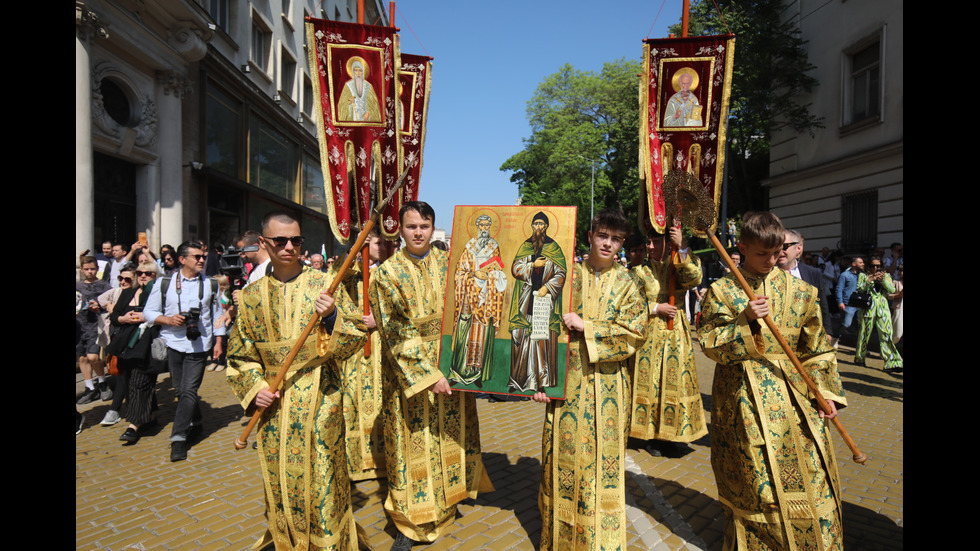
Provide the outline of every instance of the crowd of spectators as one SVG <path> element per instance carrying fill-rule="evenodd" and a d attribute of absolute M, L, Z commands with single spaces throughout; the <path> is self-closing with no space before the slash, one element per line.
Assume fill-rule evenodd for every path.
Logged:
<path fill-rule="evenodd" d="M 105 241 L 94 257 L 86 250 L 78 258 L 76 282 L 76 357 L 86 390 L 75 400 L 78 405 L 101 401 L 110 405 L 100 424 L 111 427 L 124 419 L 129 423 L 119 439 L 129 445 L 136 444 L 147 430 L 157 426 L 157 375 L 169 371 L 179 401 L 171 441 L 171 461 L 186 458 L 186 451 L 203 432 L 197 393 L 204 371 L 225 369 L 224 337 L 234 319 L 237 290 L 265 274 L 269 256 L 259 244 L 258 231 L 248 231 L 234 240 L 227 249 L 223 244 L 184 243 L 177 249 L 167 243 L 156 253 L 139 241 L 130 245 Z M 338 257 L 304 253 L 300 261 L 326 273 Z M 197 327 L 204 334 L 198 339 L 189 339 L 187 313 L 200 307 Z M 76 435 L 84 428 L 84 416 L 76 409 Z M 161 286 L 168 297 L 161 300 Z"/>

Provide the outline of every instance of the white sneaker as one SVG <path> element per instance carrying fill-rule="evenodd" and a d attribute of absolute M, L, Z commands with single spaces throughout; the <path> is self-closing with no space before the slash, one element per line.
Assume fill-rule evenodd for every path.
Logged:
<path fill-rule="evenodd" d="M 106 414 L 100 424 L 104 426 L 111 426 L 119 422 L 121 418 L 118 412 L 110 409 Z"/>

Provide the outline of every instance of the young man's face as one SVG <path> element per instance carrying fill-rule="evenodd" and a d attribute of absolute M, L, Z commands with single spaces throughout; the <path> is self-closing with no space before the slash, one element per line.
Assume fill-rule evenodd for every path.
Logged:
<path fill-rule="evenodd" d="M 652 260 L 659 261 L 663 260 L 665 248 L 665 237 L 661 235 L 652 235 L 647 239 L 646 246 L 647 257 Z"/>
<path fill-rule="evenodd" d="M 433 221 L 429 218 L 424 218 L 416 211 L 412 210 L 408 210 L 403 217 L 400 228 L 401 237 L 405 240 L 405 245 L 409 253 L 418 256 L 423 256 L 429 251 L 431 238 L 434 231 Z"/>
<path fill-rule="evenodd" d="M 270 238 L 283 237 L 290 238 L 302 236 L 299 224 L 295 222 L 284 223 L 276 219 L 269 220 L 268 229 L 263 231 L 264 235 L 259 238 L 264 250 L 268 253 L 274 268 L 284 266 L 298 262 L 301 251 L 292 241 L 287 239 L 283 246 L 279 246 Z"/>
<path fill-rule="evenodd" d="M 768 274 L 776 264 L 777 260 L 782 252 L 782 244 L 768 249 L 755 242 L 741 242 L 737 245 L 744 259 L 743 268 L 753 274 L 761 276 Z"/>
<path fill-rule="evenodd" d="M 98 269 L 97 263 L 87 263 L 83 264 L 81 268 L 82 274 L 85 280 L 95 280 L 97 275 Z"/>
<path fill-rule="evenodd" d="M 112 243 L 108 241 L 102 244 L 102 248 L 101 249 L 104 256 L 109 257 L 112 253 Z"/>
<path fill-rule="evenodd" d="M 126 253 L 121 245 L 113 245 L 111 249 L 112 255 L 114 259 L 118 261 L 123 259 L 126 255 Z"/>
<path fill-rule="evenodd" d="M 637 266 L 645 262 L 646 258 L 646 251 L 645 246 L 641 244 L 642 245 L 635 246 L 628 252 L 631 265 Z"/>
<path fill-rule="evenodd" d="M 605 228 L 597 228 L 589 232 L 590 249 L 589 262 L 595 269 L 604 269 L 610 267 L 615 260 L 626 238 L 625 234 L 619 231 Z"/>
<path fill-rule="evenodd" d="M 856 272 L 860 272 L 864 271 L 864 267 L 865 263 L 863 258 L 857 257 L 852 262 L 852 267 Z"/>
<path fill-rule="evenodd" d="M 367 238 L 368 246 L 367 245 L 369 259 L 372 264 L 376 264 L 381 260 L 384 247 L 381 236 L 371 235 Z"/>

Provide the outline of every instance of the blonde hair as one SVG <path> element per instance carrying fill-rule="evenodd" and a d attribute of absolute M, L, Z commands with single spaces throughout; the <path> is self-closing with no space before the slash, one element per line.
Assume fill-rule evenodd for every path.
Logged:
<path fill-rule="evenodd" d="M 154 262 L 150 261 L 145 261 L 147 262 L 140 263 L 137 268 L 138 271 L 150 272 L 154 272 L 154 278 L 159 276 L 160 274 L 159 266 Z"/>

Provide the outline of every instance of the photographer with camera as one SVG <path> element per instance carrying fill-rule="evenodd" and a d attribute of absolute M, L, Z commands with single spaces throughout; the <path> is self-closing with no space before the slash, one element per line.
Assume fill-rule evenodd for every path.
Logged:
<path fill-rule="evenodd" d="M 887 373 L 903 372 L 903 360 L 892 339 L 892 325 L 887 295 L 897 291 L 890 275 L 883 269 L 881 256 L 871 256 L 869 273 L 860 273 L 855 291 L 869 295 L 871 304 L 859 314 L 860 331 L 853 364 L 864 366 L 872 331 L 877 331 L 878 335 L 881 355 L 884 362 L 883 370 Z"/>
<path fill-rule="evenodd" d="M 162 278 L 160 284 L 153 287 L 143 312 L 147 322 L 163 326 L 160 334 L 166 344 L 171 381 L 178 399 L 171 437 L 171 461 L 185 460 L 189 442 L 200 436 L 203 430 L 198 394 L 208 357 L 219 358 L 222 352 L 222 339 L 226 333 L 224 325 L 214 329 L 214 322 L 221 314 L 217 281 L 202 275 L 205 259 L 202 245 L 197 242 L 184 242 L 176 249 L 180 270 L 172 276 Z"/>

